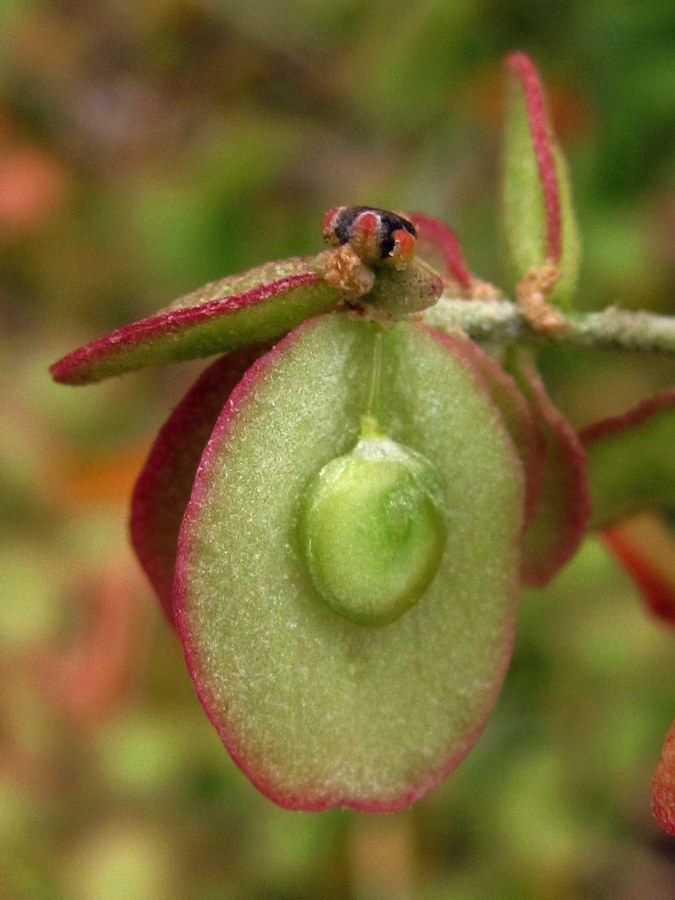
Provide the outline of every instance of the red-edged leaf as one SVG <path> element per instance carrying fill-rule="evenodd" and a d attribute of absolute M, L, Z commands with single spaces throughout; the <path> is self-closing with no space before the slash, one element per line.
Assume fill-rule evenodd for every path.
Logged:
<path fill-rule="evenodd" d="M 452 229 L 441 221 L 421 213 L 405 214 L 413 223 L 417 231 L 417 255 L 433 266 L 440 272 L 447 276 L 466 292 L 472 288 L 472 277 L 465 263 L 459 242 Z"/>
<path fill-rule="evenodd" d="M 602 533 L 602 538 L 631 577 L 651 613 L 670 625 L 675 627 L 675 541 L 670 531 L 656 515 L 645 513 Z"/>
<path fill-rule="evenodd" d="M 176 576 L 175 616 L 190 672 L 204 708 L 236 762 L 260 790 L 284 807 L 314 811 L 337 805 L 380 813 L 407 807 L 457 766 L 476 739 L 497 695 L 511 647 L 523 496 L 522 467 L 496 410 L 468 362 L 425 328 L 403 321 L 386 328 L 332 314 L 302 324 L 253 365 L 226 403 L 203 457 L 180 534 Z M 423 456 L 442 478 L 448 535 L 436 576 L 411 608 L 385 626 L 360 625 L 337 613 L 322 596 L 306 557 L 307 535 L 302 528 L 309 488 L 328 464 L 350 453 L 357 441 L 374 371 L 380 371 L 376 418 L 393 442 Z M 352 560 L 355 570 L 365 563 L 358 551 Z M 381 367 L 370 366 L 379 345 Z M 335 509 L 336 520 L 351 513 Z"/>
<path fill-rule="evenodd" d="M 650 509 L 671 508 L 675 505 L 675 388 L 655 395 L 622 415 L 597 422 L 582 431 L 580 437 L 586 450 L 592 501 L 592 515 L 590 527 L 597 529 L 605 528 L 639 512 Z"/>
<path fill-rule="evenodd" d="M 654 815 L 662 829 L 675 837 L 675 721 L 667 735 L 653 783 L 652 807 Z"/>
<path fill-rule="evenodd" d="M 576 550 L 585 533 L 590 513 L 589 489 L 586 476 L 584 449 L 574 429 L 553 405 L 539 376 L 531 362 L 521 354 L 510 361 L 508 367 L 529 404 L 544 445 L 544 467 L 541 497 L 535 514 L 524 533 L 521 578 L 525 586 L 540 587 L 547 583 L 570 558 Z"/>
<path fill-rule="evenodd" d="M 538 174 L 544 208 L 544 222 L 545 226 L 544 243 L 545 257 L 554 262 L 559 262 L 562 248 L 561 203 L 552 145 L 554 140 L 543 89 L 537 70 L 532 61 L 524 53 L 513 53 L 507 59 L 506 64 L 510 73 L 515 79 L 518 85 L 516 89 L 522 95 L 525 105 L 531 143 Z"/>
<path fill-rule="evenodd" d="M 579 243 L 566 164 L 555 140 L 539 75 L 532 61 L 523 53 L 513 53 L 506 60 L 508 77 L 506 104 L 503 191 L 503 233 L 511 264 L 517 280 L 521 280 L 531 269 L 554 264 L 560 276 L 546 299 L 558 305 L 567 306 L 576 286 L 579 258 Z"/>
<path fill-rule="evenodd" d="M 207 285 L 181 298 L 158 314 L 121 328 L 69 354 L 50 368 L 55 381 L 76 385 L 90 383 L 140 368 L 217 354 L 280 337 L 304 320 L 333 308 L 343 299 L 343 292 L 325 282 L 321 273 L 317 257 L 305 259 L 299 258 L 265 264 L 246 273 L 225 278 Z"/>
<path fill-rule="evenodd" d="M 173 625 L 173 587 L 178 536 L 183 515 L 191 494 L 200 458 L 217 419 L 230 393 L 262 350 L 247 349 L 234 352 L 219 359 L 207 368 L 176 408 L 159 433 L 136 484 L 132 498 L 130 527 L 132 544 L 140 562 L 158 596 L 163 610 Z"/>

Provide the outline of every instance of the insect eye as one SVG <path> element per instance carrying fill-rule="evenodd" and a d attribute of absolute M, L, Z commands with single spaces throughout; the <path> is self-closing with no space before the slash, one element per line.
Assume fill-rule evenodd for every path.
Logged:
<path fill-rule="evenodd" d="M 406 267 L 414 256 L 417 233 L 413 224 L 403 216 L 383 209 L 358 206 L 359 207 L 339 207 L 329 210 L 324 217 L 323 224 L 324 238 L 328 244 L 335 247 L 349 244 L 363 262 L 373 265 L 392 263 L 395 267 Z"/>

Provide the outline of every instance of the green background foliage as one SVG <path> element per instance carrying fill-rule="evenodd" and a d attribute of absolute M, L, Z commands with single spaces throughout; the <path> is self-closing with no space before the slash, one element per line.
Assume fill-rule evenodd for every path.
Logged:
<path fill-rule="evenodd" d="M 642 613 L 630 584 L 593 540 L 547 590 L 523 597 L 514 661 L 495 713 L 477 747 L 452 778 L 406 814 L 376 819 L 338 811 L 314 816 L 282 812 L 258 795 L 229 760 L 192 694 L 179 651 L 127 549 L 125 521 L 132 482 L 157 428 L 202 366 L 189 363 L 79 390 L 51 385 L 45 367 L 67 350 L 159 307 L 202 283 L 265 261 L 320 249 L 320 218 L 327 207 L 352 202 L 423 211 L 445 218 L 458 232 L 475 273 L 501 281 L 496 223 L 501 57 L 515 48 L 529 53 L 542 70 L 559 136 L 569 160 L 584 248 L 579 306 L 595 310 L 611 303 L 674 314 L 675 84 L 675 6 L 666 0 L 631 4 L 571 0 L 567 3 L 313 0 L 144 0 L 127 4 L 110 0 L 8 0 L 0 7 L 0 342 L 4 419 L 0 437 L 0 585 L 3 615 L 0 627 L 0 894 L 28 898 L 380 898 L 672 898 L 673 845 L 655 829 L 648 807 L 650 777 L 673 712 L 672 636 Z M 618 412 L 675 379 L 674 364 L 555 350 L 542 363 L 557 400 L 577 425 Z"/>

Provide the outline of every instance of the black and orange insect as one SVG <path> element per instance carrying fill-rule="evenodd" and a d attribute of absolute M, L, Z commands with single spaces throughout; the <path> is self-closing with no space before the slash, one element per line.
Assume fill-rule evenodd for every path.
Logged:
<path fill-rule="evenodd" d="M 349 244 L 364 263 L 374 265 L 390 263 L 397 267 L 408 265 L 414 257 L 417 232 L 414 225 L 402 215 L 386 210 L 362 206 L 346 207 L 331 208 L 325 215 L 323 221 L 323 235 L 326 242 L 333 247 Z"/>

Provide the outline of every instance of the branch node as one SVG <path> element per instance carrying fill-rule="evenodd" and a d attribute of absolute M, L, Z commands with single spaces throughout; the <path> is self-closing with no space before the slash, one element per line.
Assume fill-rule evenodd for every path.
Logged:
<path fill-rule="evenodd" d="M 530 268 L 516 287 L 515 291 L 517 304 L 531 327 L 536 333 L 550 336 L 565 330 L 569 326 L 566 317 L 555 307 L 547 301 L 547 297 L 559 279 L 561 273 L 557 266 L 552 263 L 547 263 L 543 265 Z"/>

